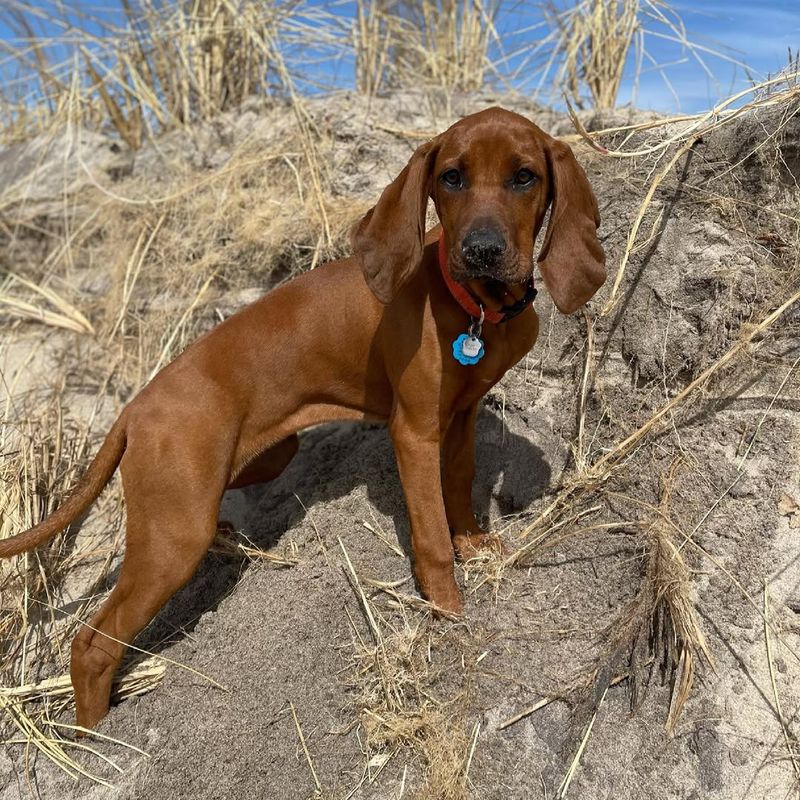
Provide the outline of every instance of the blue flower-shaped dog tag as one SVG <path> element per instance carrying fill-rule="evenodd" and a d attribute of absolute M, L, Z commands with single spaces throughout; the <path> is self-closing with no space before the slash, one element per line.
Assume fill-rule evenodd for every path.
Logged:
<path fill-rule="evenodd" d="M 463 365 L 474 365 L 483 357 L 485 352 L 483 341 L 473 334 L 460 334 L 453 343 L 453 355 L 456 360 Z"/>

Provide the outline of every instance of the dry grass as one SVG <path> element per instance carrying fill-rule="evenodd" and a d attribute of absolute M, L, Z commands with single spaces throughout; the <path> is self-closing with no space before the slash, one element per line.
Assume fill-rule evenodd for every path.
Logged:
<path fill-rule="evenodd" d="M 641 29 L 641 3 L 637 0 L 590 0 L 578 4 L 562 15 L 555 6 L 550 6 L 550 12 L 561 37 L 559 48 L 563 51 L 566 86 L 573 97 L 580 97 L 583 86 L 587 87 L 595 107 L 599 109 L 610 109 L 615 106 L 631 46 Z"/>
<path fill-rule="evenodd" d="M 626 268 L 642 249 L 637 232 L 660 186 L 700 136 L 706 136 L 745 115 L 770 108 L 775 112 L 763 129 L 763 137 L 749 153 L 774 146 L 775 137 L 798 103 L 796 69 L 751 88 L 752 101 L 726 114 L 728 100 L 707 114 L 615 129 L 589 135 L 578 126 L 579 134 L 606 155 L 610 151 L 596 145 L 603 135 L 623 136 L 623 144 L 609 154 L 640 159 L 648 156 L 651 173 L 639 211 L 635 215 L 609 296 L 596 317 L 586 316 L 586 335 L 573 472 L 540 514 L 522 530 L 517 551 L 494 563 L 478 584 L 497 587 L 510 579 L 504 570 L 513 565 L 526 565 L 546 548 L 611 527 L 633 528 L 644 545 L 645 565 L 640 591 L 625 613 L 607 632 L 609 657 L 601 661 L 591 682 L 595 697 L 606 691 L 611 675 L 628 674 L 633 706 L 640 705 L 653 665 L 663 659 L 673 677 L 673 691 L 665 726 L 672 733 L 689 697 L 699 663 L 714 667 L 711 654 L 697 619 L 686 552 L 719 570 L 739 591 L 748 604 L 763 617 L 768 630 L 788 648 L 786 640 L 774 628 L 746 588 L 719 560 L 696 542 L 694 537 L 730 488 L 717 499 L 688 533 L 669 507 L 681 458 L 675 461 L 662 480 L 660 504 L 622 493 L 645 454 L 658 450 L 660 458 L 681 456 L 681 445 L 664 435 L 694 406 L 703 405 L 715 395 L 714 382 L 735 369 L 747 375 L 765 367 L 757 353 L 783 334 L 782 322 L 795 315 L 800 299 L 796 261 L 770 276 L 777 294 L 767 298 L 761 315 L 743 325 L 729 347 L 680 389 L 673 390 L 664 404 L 653 409 L 617 440 L 592 439 L 591 452 L 585 436 L 588 401 L 602 394 L 596 379 L 603 375 L 604 353 L 597 341 L 602 321 L 623 308 L 631 290 Z M 582 519 L 605 509 L 613 497 L 615 521 L 583 525 Z M 767 414 L 786 387 L 797 361 L 785 375 L 763 415 Z M 635 519 L 619 520 L 622 506 L 630 509 Z M 739 167 L 742 162 L 717 168 L 722 175 Z M 656 170 L 651 157 L 657 153 L 666 164 Z M 740 460 L 737 481 L 753 440 Z M 562 788 L 565 792 L 574 770 L 568 773 Z M 574 768 L 586 742 L 584 738 L 574 761 Z M 784 728 L 791 759 L 793 747 Z M 635 136 L 634 146 L 624 147 Z M 645 518 L 635 518 L 644 509 Z M 800 656 L 789 647 L 794 659 Z"/>
<path fill-rule="evenodd" d="M 743 116 L 766 108 L 783 109 L 790 113 L 800 99 L 796 73 L 787 72 L 779 78 L 771 79 L 734 96 L 739 99 L 748 93 L 755 95 L 754 100 L 728 113 L 722 113 L 734 101 L 730 98 L 709 112 L 681 119 L 679 123 L 688 122 L 676 131 L 674 120 L 610 129 L 607 133 L 619 134 L 627 131 L 629 135 L 644 130 L 662 129 L 647 146 L 610 151 L 596 142 L 605 132 L 590 134 L 583 129 L 576 115 L 571 114 L 579 136 L 605 155 L 639 158 L 657 153 L 665 155 L 672 146 L 674 151 L 664 167 L 657 171 L 651 180 L 631 227 L 624 250 L 621 255 L 609 296 L 595 320 L 587 317 L 587 343 L 582 382 L 579 432 L 585 428 L 586 395 L 593 389 L 593 382 L 601 366 L 598 362 L 595 343 L 595 327 L 599 321 L 613 313 L 624 299 L 621 291 L 631 255 L 637 250 L 639 229 L 658 188 L 696 141 Z M 706 386 L 709 380 L 743 355 L 749 355 L 762 344 L 770 329 L 800 301 L 800 293 L 791 277 L 783 282 L 788 291 L 778 302 L 771 305 L 760 322 L 743 326 L 739 337 L 722 356 L 709 365 L 686 386 L 622 441 L 603 447 L 603 455 L 592 462 L 579 435 L 576 462 L 581 468 L 575 485 L 564 488 L 563 500 L 558 499 L 525 531 L 525 536 L 539 530 L 556 509 L 580 487 L 600 485 L 607 480 L 612 470 L 623 463 L 632 451 L 666 419 L 670 419 L 677 409 Z M 774 137 L 775 133 L 765 130 L 763 142 L 755 148 L 766 146 Z"/>
<path fill-rule="evenodd" d="M 5 72 L 13 74 L 0 93 L 0 128 L 5 142 L 20 141 L 71 121 L 97 130 L 107 124 L 127 146 L 134 150 L 160 133 L 209 119 L 254 97 L 299 100 L 297 85 L 336 88 L 341 62 L 352 59 L 355 87 L 369 96 L 388 86 L 426 87 L 451 91 L 481 89 L 490 66 L 489 45 L 498 38 L 493 25 L 497 5 L 453 0 L 356 1 L 352 27 L 333 9 L 315 3 L 297 2 L 285 4 L 247 0 L 181 0 L 169 3 L 121 0 L 102 19 L 94 16 L 91 7 L 67 8 L 56 2 L 46 2 L 35 10 L 13 2 L 2 18 L 17 37 L 0 44 L 6 52 Z"/>
<path fill-rule="evenodd" d="M 390 59 L 390 49 L 398 34 L 395 30 L 399 21 L 394 15 L 386 13 L 385 8 L 386 4 L 375 0 L 359 0 L 356 9 L 356 21 L 353 34 L 353 45 L 355 60 L 355 83 L 357 91 L 364 95 L 371 97 L 377 94 L 384 86 L 386 79 L 386 73 Z"/>
<path fill-rule="evenodd" d="M 620 668 L 620 660 L 627 660 L 630 679 L 631 707 L 640 708 L 653 666 L 663 661 L 666 673 L 671 676 L 672 696 L 666 722 L 667 733 L 672 734 L 691 691 L 697 662 L 703 662 L 712 667 L 714 662 L 697 619 L 693 600 L 689 571 L 679 546 L 674 540 L 676 525 L 672 522 L 670 505 L 673 492 L 682 463 L 676 459 L 661 480 L 661 498 L 659 506 L 650 508 L 651 520 L 643 535 L 645 546 L 645 568 L 641 585 L 632 603 L 609 633 L 610 641 L 609 668 L 600 669 L 599 675 L 615 674 Z"/>
<path fill-rule="evenodd" d="M 626 159 L 633 159 L 664 153 L 676 145 L 685 145 L 690 141 L 696 140 L 730 124 L 736 120 L 764 109 L 785 109 L 789 114 L 800 94 L 800 71 L 791 65 L 779 75 L 751 85 L 747 88 L 727 97 L 707 111 L 696 114 L 662 118 L 655 121 L 606 129 L 589 134 L 569 107 L 572 120 L 580 138 L 603 155 Z M 604 135 L 615 135 L 626 133 L 620 145 L 612 150 L 604 146 L 597 141 Z M 638 147 L 629 148 L 625 146 L 630 139 L 645 130 L 652 134 L 649 141 L 639 143 Z M 774 135 L 766 134 L 760 146 L 766 145 Z M 741 102 L 749 97 L 748 102 Z"/>
<path fill-rule="evenodd" d="M 491 68 L 491 51 L 498 38 L 494 25 L 500 3 L 466 2 L 459 0 L 357 0 L 353 42 L 355 57 L 355 80 L 357 89 L 362 93 L 371 96 L 386 88 L 420 88 L 442 90 L 446 92 L 479 90 L 483 87 Z"/>
<path fill-rule="evenodd" d="M 548 101 L 568 91 L 576 101 L 605 109 L 615 106 L 623 76 L 633 76 L 635 83 L 643 69 L 659 69 L 669 87 L 669 66 L 656 63 L 647 45 L 651 36 L 689 53 L 706 77 L 715 80 L 708 58 L 739 63 L 723 52 L 692 43 L 679 15 L 662 0 L 580 0 L 566 6 L 549 2 L 544 21 L 519 30 L 519 6 L 497 0 L 355 0 L 350 21 L 333 5 L 306 2 L 281 3 L 252 0 L 118 0 L 99 18 L 90 4 L 66 4 L 51 0 L 32 6 L 13 0 L 0 15 L 14 36 L 0 43 L 5 55 L 0 103 L 0 137 L 5 143 L 22 141 L 72 122 L 94 130 L 113 129 L 120 141 L 135 151 L 161 133 L 210 119 L 255 97 L 298 100 L 298 87 L 320 89 L 354 88 L 367 96 L 398 87 L 431 90 L 440 105 L 442 93 L 479 90 L 492 83 Z"/>
<path fill-rule="evenodd" d="M 633 79 L 633 102 L 635 106 L 639 79 L 643 70 L 657 70 L 678 106 L 680 99 L 670 82 L 668 65 L 659 63 L 652 54 L 650 42 L 658 39 L 662 50 L 666 41 L 673 46 L 682 59 L 688 53 L 698 68 L 710 81 L 715 82 L 714 74 L 708 63 L 710 57 L 747 69 L 744 65 L 722 48 L 714 49 L 692 41 L 680 15 L 671 5 L 661 0 L 583 0 L 565 4 L 551 1 L 545 4 L 549 28 L 527 56 L 526 62 L 538 63 L 543 59 L 537 75 L 538 88 L 553 86 L 557 95 L 567 93 L 579 104 L 607 110 L 616 106 L 623 78 L 627 76 Z"/>
<path fill-rule="evenodd" d="M 458 0 L 403 0 L 395 5 L 397 15 L 403 21 L 402 34 L 395 39 L 392 48 L 392 72 L 400 86 L 426 86 L 442 88 L 452 91 L 474 91 L 483 87 L 489 66 L 489 47 L 496 35 L 494 28 L 494 20 L 498 11 L 497 3 L 465 2 Z"/>
<path fill-rule="evenodd" d="M 689 571 L 681 551 L 687 535 L 671 520 L 670 501 L 681 463 L 676 461 L 662 480 L 662 498 L 658 507 L 605 488 L 596 491 L 590 499 L 614 498 L 617 505 L 624 503 L 645 511 L 645 518 L 577 525 L 579 520 L 605 510 L 605 504 L 569 506 L 564 517 L 508 554 L 488 554 L 465 565 L 468 585 L 473 583 L 473 593 L 488 585 L 496 599 L 502 595 L 504 585 L 510 592 L 519 579 L 509 572 L 510 567 L 530 567 L 547 552 L 567 546 L 571 542 L 615 530 L 626 530 L 634 534 L 643 554 L 644 566 L 640 585 L 635 597 L 628 606 L 598 638 L 603 644 L 594 667 L 576 677 L 565 693 L 590 691 L 598 699 L 609 687 L 627 679 L 633 709 L 640 707 L 655 664 L 663 661 L 665 672 L 673 676 L 673 694 L 666 720 L 667 733 L 672 733 L 690 694 L 697 662 L 713 666 L 713 659 L 697 620 Z M 501 726 L 507 727 L 558 698 L 554 696 L 542 699 Z"/>
<path fill-rule="evenodd" d="M 3 290 L 0 294 L 0 302 L 11 314 L 27 319 L 37 320 L 47 324 L 81 333 L 94 334 L 93 326 L 77 308 L 50 288 L 34 283 L 9 271 Z M 17 284 L 33 293 L 41 301 L 38 305 L 20 298 L 12 291 Z"/>
<path fill-rule="evenodd" d="M 68 676 L 41 681 L 36 676 L 53 668 L 62 673 L 67 669 L 68 643 L 75 631 L 76 618 L 58 611 L 76 573 L 82 573 L 89 593 L 79 604 L 78 613 L 82 615 L 93 605 L 93 587 L 99 587 L 110 568 L 119 531 L 120 506 L 112 494 L 103 505 L 112 534 L 107 537 L 84 539 L 79 546 L 59 537 L 50 546 L 17 561 L 0 564 L 0 701 L 18 736 L 44 754 L 68 774 L 97 778 L 67 753 L 67 749 L 78 746 L 65 739 L 51 724 L 71 703 L 71 687 Z M 24 364 L 15 372 L 5 372 L 7 396 L 3 421 L 0 427 L 2 459 L 0 466 L 0 536 L 9 536 L 38 522 L 56 506 L 76 481 L 92 443 L 91 422 L 104 402 L 99 395 L 85 425 L 80 425 L 65 409 L 63 384 L 36 404 L 27 399 L 24 418 L 16 406 L 22 396 L 12 394 L 17 381 L 23 380 Z M 145 684 L 157 685 L 162 672 L 145 671 L 130 677 L 126 687 L 142 691 Z"/>
<path fill-rule="evenodd" d="M 26 138 L 78 114 L 81 124 L 94 127 L 108 121 L 126 145 L 137 150 L 147 137 L 203 119 L 208 119 L 254 96 L 285 96 L 293 91 L 283 52 L 298 46 L 336 46 L 344 38 L 323 8 L 249 0 L 188 0 L 171 3 L 121 0 L 102 18 L 94 16 L 91 6 L 66 8 L 58 2 L 44 2 L 36 10 L 13 2 L 4 13 L 4 21 L 18 38 L 2 44 L 18 75 L 6 83 L 0 99 L 0 117 L 7 141 Z"/>
<path fill-rule="evenodd" d="M 65 409 L 63 383 L 53 394 L 47 395 L 37 404 L 27 401 L 24 417 L 20 417 L 12 395 L 8 396 L 1 431 L 0 448 L 4 454 L 0 467 L 0 535 L 7 536 L 36 524 L 53 510 L 74 484 L 89 454 L 93 420 L 104 403 L 103 396 L 98 396 L 88 414 L 88 423 L 80 425 Z M 92 542 L 83 553 L 73 551 L 64 540 L 56 540 L 48 550 L 25 557 L 18 569 L 12 561 L 0 565 L 3 593 L 1 633 L 4 645 L 0 671 L 5 681 L 27 682 L 29 667 L 33 669 L 42 653 L 58 654 L 71 626 L 61 624 L 59 633 L 54 640 L 43 627 L 32 623 L 46 620 L 37 604 L 49 605 L 68 574 L 86 562 L 108 566 L 105 558 L 113 549 L 110 542 Z M 119 505 L 112 502 L 112 528 L 118 521 Z M 18 373 L 7 373 L 11 388 L 20 377 Z"/>
<path fill-rule="evenodd" d="M 338 540 L 346 563 L 346 574 L 356 596 L 366 624 L 366 630 L 352 618 L 353 671 L 355 675 L 356 707 L 360 726 L 364 733 L 363 745 L 368 763 L 385 754 L 396 754 L 401 748 L 421 759 L 425 775 L 425 784 L 419 796 L 436 800 L 465 800 L 469 795 L 468 773 L 478 733 L 475 727 L 470 737 L 460 716 L 463 711 L 463 697 L 450 697 L 446 703 L 437 699 L 431 688 L 435 680 L 430 661 L 430 652 L 439 648 L 448 631 L 432 624 L 430 608 L 419 608 L 417 603 L 407 604 L 404 597 L 389 589 L 389 593 L 396 601 L 393 605 L 395 613 L 385 614 L 369 596 L 341 540 Z"/>

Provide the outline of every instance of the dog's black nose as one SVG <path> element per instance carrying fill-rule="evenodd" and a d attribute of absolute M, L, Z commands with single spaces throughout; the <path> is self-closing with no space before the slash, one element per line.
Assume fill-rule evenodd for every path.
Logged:
<path fill-rule="evenodd" d="M 506 249 L 506 242 L 498 231 L 488 228 L 479 228 L 471 231 L 465 236 L 462 242 L 462 253 L 465 264 L 472 269 L 478 269 L 489 266 L 493 266 Z"/>

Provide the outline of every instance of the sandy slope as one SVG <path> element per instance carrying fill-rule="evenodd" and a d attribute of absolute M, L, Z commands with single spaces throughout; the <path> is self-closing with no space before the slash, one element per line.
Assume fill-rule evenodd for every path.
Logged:
<path fill-rule="evenodd" d="M 576 506 L 584 516 L 523 568 L 507 570 L 497 588 L 477 587 L 486 568 L 458 572 L 468 594 L 464 620 L 437 622 L 370 589 L 394 665 L 406 678 L 394 710 L 412 732 L 375 721 L 380 681 L 369 658 L 370 632 L 346 568 L 342 544 L 362 582 L 408 580 L 408 528 L 390 444 L 382 428 L 326 426 L 304 434 L 301 451 L 285 474 L 270 486 L 229 493 L 223 513 L 257 545 L 297 555 L 297 565 L 284 569 L 210 554 L 192 582 L 162 612 L 138 644 L 206 674 L 227 690 L 172 664 L 156 690 L 116 706 L 98 730 L 146 750 L 149 758 L 105 741 L 95 745 L 125 769 L 121 775 L 88 754 L 84 763 L 117 785 L 114 790 L 67 778 L 40 755 L 31 754 L 34 788 L 45 798 L 343 798 L 456 797 L 474 738 L 465 794 L 477 798 L 552 798 L 556 794 L 596 706 L 584 680 L 598 668 L 627 673 L 627 658 L 609 658 L 609 647 L 641 585 L 651 528 L 664 523 L 652 506 L 666 509 L 675 546 L 690 532 L 696 545 L 683 545 L 696 612 L 717 670 L 700 666 L 693 692 L 671 737 L 664 728 L 670 701 L 670 671 L 644 657 L 636 673 L 651 672 L 650 687 L 635 714 L 630 713 L 628 680 L 606 693 L 568 795 L 574 798 L 778 798 L 797 788 L 776 710 L 776 689 L 790 735 L 800 736 L 800 529 L 780 501 L 783 494 L 800 501 L 800 377 L 791 367 L 800 353 L 800 318 L 795 308 L 758 352 L 736 361 L 691 404 L 685 404 L 604 485 Z M 585 416 L 590 451 L 596 459 L 730 348 L 743 324 L 758 322 L 796 285 L 796 223 L 772 212 L 797 208 L 797 117 L 765 148 L 755 146 L 780 125 L 769 115 L 722 130 L 698 146 L 655 196 L 623 284 L 625 303 L 598 324 L 596 352 L 602 356 Z M 536 302 L 543 333 L 533 352 L 490 393 L 479 420 L 477 504 L 495 528 L 503 528 L 509 545 L 570 474 L 586 327 L 581 316 L 560 317 L 543 290 Z M 412 96 L 376 102 L 366 123 L 364 108 L 349 98 L 311 104 L 314 117 L 331 135 L 332 186 L 344 196 L 373 197 L 401 167 L 414 142 L 384 128 L 428 131 L 443 127 L 448 114 L 432 115 Z M 654 166 L 653 161 L 607 161 L 580 148 L 603 214 L 602 236 L 613 275 Z M 195 132 L 192 146 L 178 133 L 162 144 L 161 153 L 188 154 L 194 170 L 222 169 L 243 135 L 272 146 L 292 123 L 285 110 L 254 107 Z M 75 336 L 25 323 L 5 332 L 19 344 L 5 350 L 5 371 L 43 341 L 26 371 L 25 384 L 36 387 L 57 367 L 74 377 L 82 365 Z M 25 748 L 10 744 L 0 756 L 1 800 L 28 797 Z M 773 688 L 761 612 L 765 580 L 769 586 Z M 502 731 L 501 723 L 544 696 L 564 696 Z M 157 168 L 158 155 L 148 150 L 130 167 L 134 178 Z M 80 381 L 70 379 L 71 414 L 85 413 Z M 453 112 L 481 107 L 489 98 L 460 98 Z M 85 265 L 82 286 L 103 279 L 96 265 Z M 556 115 L 540 113 L 545 128 L 568 130 Z M 230 311 L 222 288 L 208 307 Z M 63 603 L 86 590 L 76 581 L 65 590 Z M 198 326 L 211 324 L 211 310 L 201 312 Z M 607 285 L 592 308 L 599 310 L 611 287 Z M 396 590 L 415 594 L 410 580 Z M 90 516 L 85 531 L 103 523 Z"/>

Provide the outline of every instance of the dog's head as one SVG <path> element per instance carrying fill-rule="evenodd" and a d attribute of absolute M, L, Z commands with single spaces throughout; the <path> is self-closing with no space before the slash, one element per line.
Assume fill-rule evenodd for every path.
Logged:
<path fill-rule="evenodd" d="M 590 298 L 605 280 L 604 254 L 595 234 L 599 221 L 598 206 L 584 172 L 567 145 L 552 138 L 524 117 L 500 108 L 491 108 L 460 120 L 441 135 L 419 147 L 398 177 L 385 189 L 378 202 L 353 230 L 352 242 L 370 288 L 382 302 L 389 302 L 421 263 L 427 202 L 432 198 L 443 227 L 451 275 L 480 298 L 501 303 L 506 290 L 516 297 L 532 273 L 534 243 L 550 206 L 550 222 L 539 257 L 541 273 L 559 310 L 570 314 Z"/>

